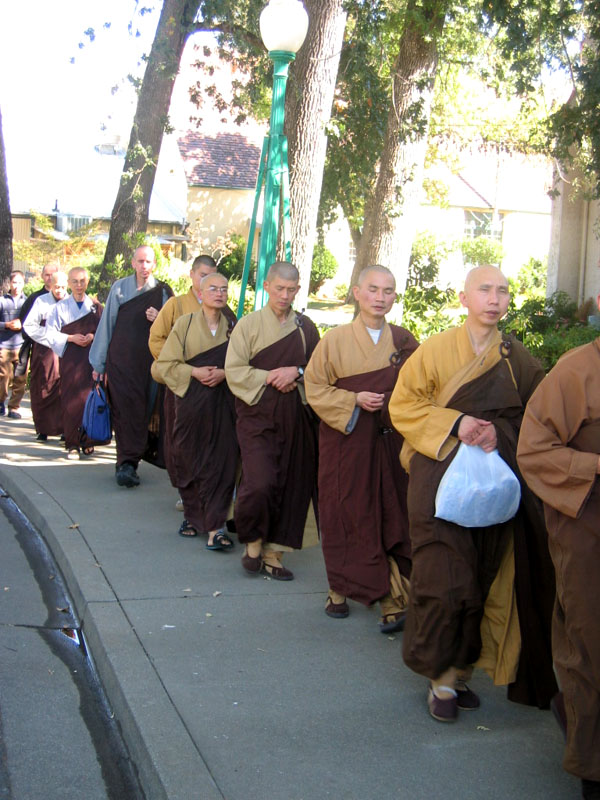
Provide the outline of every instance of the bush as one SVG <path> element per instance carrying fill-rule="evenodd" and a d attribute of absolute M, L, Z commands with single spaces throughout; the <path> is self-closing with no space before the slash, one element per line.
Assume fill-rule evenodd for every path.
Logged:
<path fill-rule="evenodd" d="M 228 296 L 228 304 L 233 311 L 237 314 L 239 304 L 239 300 L 241 288 L 241 280 L 233 279 L 229 279 Z M 244 314 L 253 311 L 255 299 L 255 290 L 249 286 L 247 286 L 245 294 L 244 309 Z"/>
<path fill-rule="evenodd" d="M 246 254 L 247 243 L 243 236 L 236 234 L 232 234 L 229 243 L 232 249 L 229 253 L 219 260 L 218 265 L 218 270 L 229 279 L 241 280 L 243 275 L 243 271 Z M 254 289 L 255 285 L 257 264 L 255 260 L 251 258 L 248 285 Z"/>
<path fill-rule="evenodd" d="M 466 264 L 474 267 L 486 264 L 499 266 L 503 257 L 503 249 L 500 243 L 496 240 L 483 236 L 464 239 L 461 243 L 461 248 L 464 260 Z"/>
<path fill-rule="evenodd" d="M 330 251 L 322 244 L 318 244 L 314 247 L 313 254 L 311 272 L 309 287 L 309 293 L 314 294 L 326 280 L 334 277 L 338 268 L 338 262 Z"/>

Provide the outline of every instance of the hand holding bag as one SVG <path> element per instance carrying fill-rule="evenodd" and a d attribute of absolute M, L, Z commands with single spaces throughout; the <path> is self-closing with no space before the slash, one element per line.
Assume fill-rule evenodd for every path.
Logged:
<path fill-rule="evenodd" d="M 86 400 L 82 422 L 80 429 L 81 433 L 80 441 L 82 446 L 89 446 L 109 444 L 112 436 L 110 413 L 104 390 L 98 381 L 96 381 Z"/>
<path fill-rule="evenodd" d="M 440 481 L 436 496 L 436 507 L 435 516 L 465 527 L 484 527 L 505 522 L 514 517 L 519 508 L 521 493 L 520 481 L 496 450 L 486 454 L 480 446 L 470 446 L 461 441 L 457 454 Z"/>

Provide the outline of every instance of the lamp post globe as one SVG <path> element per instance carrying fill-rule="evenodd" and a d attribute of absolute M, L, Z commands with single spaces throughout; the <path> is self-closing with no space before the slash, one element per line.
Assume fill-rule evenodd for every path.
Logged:
<path fill-rule="evenodd" d="M 268 51 L 285 51 L 293 53 L 297 53 L 304 41 L 308 28 L 308 14 L 300 0 L 271 0 L 260 14 L 259 22 L 261 37 Z"/>

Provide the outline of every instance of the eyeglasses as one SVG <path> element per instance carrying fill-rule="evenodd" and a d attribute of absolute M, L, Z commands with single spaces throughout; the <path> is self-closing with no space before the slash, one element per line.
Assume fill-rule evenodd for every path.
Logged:
<path fill-rule="evenodd" d="M 222 293 L 227 294 L 228 291 L 228 287 L 224 286 L 210 286 L 207 290 L 212 293 Z"/>

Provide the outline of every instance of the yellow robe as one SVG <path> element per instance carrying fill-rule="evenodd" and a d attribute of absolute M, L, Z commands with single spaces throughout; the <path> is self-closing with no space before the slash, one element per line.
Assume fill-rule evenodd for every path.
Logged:
<path fill-rule="evenodd" d="M 184 315 L 196 312 L 200 309 L 201 305 L 192 288 L 184 295 L 170 298 L 165 304 L 152 324 L 149 336 L 149 348 L 154 358 L 158 357 L 177 319 Z"/>
<path fill-rule="evenodd" d="M 191 314 L 187 314 L 177 319 L 154 365 L 153 372 L 175 394 L 180 397 L 184 396 L 192 379 L 192 366 L 185 362 L 198 354 L 211 349 L 227 341 L 228 321 L 222 313 L 214 337 L 208 326 L 202 308 Z"/>
<path fill-rule="evenodd" d="M 501 337 L 499 331 L 483 354 L 476 356 L 466 325 L 446 330 L 423 343 L 401 369 L 389 406 L 390 417 L 395 427 L 406 438 L 401 455 L 402 466 L 409 472 L 411 459 L 416 451 L 434 460 L 443 461 L 456 447 L 458 439 L 450 434 L 461 412 L 445 406 L 459 387 L 485 373 L 501 359 L 499 348 Z M 490 674 L 496 684 L 505 685 L 515 680 L 520 650 L 520 633 L 514 586 L 514 555 L 511 541 L 486 600 L 481 628 L 482 648 L 478 664 Z"/>
<path fill-rule="evenodd" d="M 241 318 L 232 332 L 226 358 L 225 367 L 228 385 L 233 394 L 248 405 L 256 405 L 264 393 L 268 371 L 250 366 L 249 361 L 267 347 L 293 333 L 297 327 L 296 323 L 297 315 L 292 309 L 287 319 L 282 325 L 270 307 L 266 306 L 259 310 Z M 298 386 L 304 403 L 304 391 Z M 279 366 L 298 366 L 290 364 L 282 364 Z"/>

